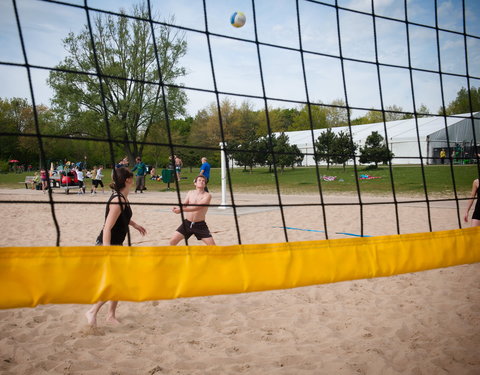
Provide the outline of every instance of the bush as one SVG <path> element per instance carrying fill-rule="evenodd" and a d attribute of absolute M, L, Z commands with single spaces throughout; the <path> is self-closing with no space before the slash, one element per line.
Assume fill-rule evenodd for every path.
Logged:
<path fill-rule="evenodd" d="M 9 167 L 9 163 L 6 161 L 1 161 L 0 159 L 0 173 L 8 173 Z"/>

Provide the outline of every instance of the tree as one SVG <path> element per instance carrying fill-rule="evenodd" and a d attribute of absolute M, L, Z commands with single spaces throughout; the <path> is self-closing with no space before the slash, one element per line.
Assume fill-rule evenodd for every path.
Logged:
<path fill-rule="evenodd" d="M 146 82 L 159 82 L 160 77 L 150 23 L 142 20 L 149 16 L 145 5 L 138 5 L 133 8 L 134 19 L 121 16 L 99 15 L 94 17 L 92 31 L 99 68 L 102 78 L 102 86 L 95 74 L 83 74 L 87 72 L 97 72 L 95 57 L 88 27 L 77 35 L 70 33 L 63 43 L 68 55 L 56 68 L 61 70 L 78 71 L 83 73 L 72 73 L 64 71 L 50 71 L 48 82 L 54 91 L 53 106 L 68 128 L 69 134 L 106 137 L 106 130 L 103 118 L 108 117 L 112 137 L 128 156 L 132 164 L 136 155 L 142 155 L 143 145 L 153 127 L 164 125 L 167 114 L 172 118 L 179 114 L 183 114 L 186 101 L 186 94 L 179 88 L 165 87 L 168 114 L 163 107 L 161 85 Z M 182 32 L 176 32 L 164 25 L 155 24 L 155 33 L 162 77 L 164 84 L 174 83 L 177 78 L 185 75 L 185 69 L 179 66 L 180 59 L 186 52 L 187 45 Z"/>
<path fill-rule="evenodd" d="M 282 132 L 289 131 L 293 129 L 293 123 L 295 119 L 298 116 L 299 112 L 296 108 L 290 109 L 274 108 L 269 110 L 269 116 L 270 124 L 272 132 Z M 265 110 L 262 111 L 263 119 L 265 119 Z M 266 125 L 264 127 L 266 130 Z"/>
<path fill-rule="evenodd" d="M 3 132 L 10 133 L 20 133 L 24 132 L 30 119 L 29 115 L 27 113 L 31 114 L 31 110 L 29 111 L 30 106 L 27 101 L 27 100 L 19 98 L 13 98 L 11 99 L 0 99 L 0 128 Z M 18 150 L 20 136 L 13 135 L 11 136 L 0 136 L 0 160 L 6 160 L 15 158 L 20 160 L 23 155 L 19 155 Z"/>
<path fill-rule="evenodd" d="M 373 131 L 367 138 L 364 147 L 360 148 L 360 157 L 359 159 L 360 163 L 366 163 L 375 162 L 375 168 L 377 168 L 379 162 L 386 163 L 392 159 L 394 155 L 388 148 L 384 143 L 384 139 L 382 135 L 375 131 Z"/>
<path fill-rule="evenodd" d="M 25 99 L 20 98 L 4 99 L 0 99 L 0 127 L 4 132 L 15 133 L 19 135 L 3 136 L 0 137 L 0 159 L 18 159 L 21 163 L 37 165 L 40 160 L 40 155 L 39 142 L 37 137 L 27 136 L 22 136 L 22 134 L 35 134 L 37 133 L 33 109 L 32 105 Z M 46 159 L 52 159 L 61 158 L 63 153 L 67 148 L 68 141 L 60 139 L 49 138 L 47 135 L 56 135 L 60 133 L 51 109 L 39 104 L 36 108 L 38 124 L 42 138 Z"/>
<path fill-rule="evenodd" d="M 428 117 L 430 112 L 430 111 L 426 105 L 425 104 L 421 104 L 419 108 L 417 109 L 417 113 L 420 113 L 416 116 L 419 117 Z M 413 116 L 407 117 L 409 115 L 405 115 L 405 118 L 410 118 Z"/>
<path fill-rule="evenodd" d="M 239 109 L 230 99 L 226 98 L 220 102 L 220 110 L 222 118 L 223 133 L 225 142 L 229 142 L 233 140 L 240 141 L 248 134 L 256 132 L 257 122 L 257 117 L 251 109 L 251 105 L 247 102 L 243 102 Z M 213 102 L 205 108 L 199 111 L 192 124 L 190 135 L 190 142 L 198 146 L 198 140 L 201 140 L 202 145 L 213 147 L 217 147 L 222 140 L 222 136 L 217 105 Z"/>
<path fill-rule="evenodd" d="M 337 99 L 332 101 L 332 105 L 339 106 L 337 107 L 326 107 L 326 122 L 328 125 L 328 127 L 333 127 L 346 126 L 348 123 L 348 112 L 346 108 L 341 108 L 347 106 L 343 99 Z"/>
<path fill-rule="evenodd" d="M 233 120 L 229 134 L 231 139 L 241 142 L 243 140 L 247 138 L 255 137 L 255 139 L 260 126 L 259 122 L 259 118 L 257 114 L 253 109 L 252 104 L 247 101 L 241 103 L 240 108 L 235 108 L 233 112 Z"/>
<path fill-rule="evenodd" d="M 272 163 L 270 143 L 268 136 L 258 138 L 257 145 L 257 150 L 255 158 L 255 163 L 262 166 L 267 165 L 269 166 L 269 172 L 273 171 L 272 170 Z M 271 137 L 272 144 L 275 145 L 276 138 L 274 133 Z"/>
<path fill-rule="evenodd" d="M 327 128 L 327 109 L 325 106 L 317 105 L 310 105 L 311 116 L 312 120 L 313 129 Z M 291 130 L 306 130 L 311 129 L 310 120 L 309 110 L 307 105 L 304 105 L 299 112 L 297 116 L 294 118 Z"/>
<path fill-rule="evenodd" d="M 447 115 L 460 114 L 480 111 L 480 87 L 476 88 L 472 86 L 470 92 L 472 105 L 472 109 L 470 106 L 470 101 L 469 94 L 467 89 L 463 87 L 457 92 L 457 96 L 453 101 L 449 103 L 445 111 Z M 443 108 L 440 108 L 438 112 L 439 114 L 443 115 Z"/>
<path fill-rule="evenodd" d="M 269 165 L 269 172 L 272 172 L 273 160 L 275 155 L 275 163 L 276 167 L 280 167 L 282 173 L 285 167 L 291 166 L 292 167 L 297 163 L 301 162 L 304 156 L 296 145 L 290 145 L 288 136 L 282 132 L 278 137 L 274 133 L 269 137 L 262 137 L 257 141 L 255 164 L 264 165 Z M 271 146 L 271 145 L 273 146 L 273 151 Z"/>
<path fill-rule="evenodd" d="M 293 169 L 295 165 L 301 165 L 301 164 L 303 161 L 305 155 L 301 151 L 298 147 L 297 145 L 290 145 L 292 156 L 292 162 L 290 166 L 293 168 L 291 169 Z"/>
<path fill-rule="evenodd" d="M 315 157 L 317 161 L 324 160 L 327 164 L 327 168 L 328 170 L 330 165 L 333 161 L 333 153 L 335 149 L 335 140 L 336 136 L 334 132 L 329 128 L 326 131 L 322 132 L 315 142 L 314 145 L 315 153 Z"/>
<path fill-rule="evenodd" d="M 355 157 L 355 152 L 358 146 L 354 143 L 349 134 L 341 130 L 336 136 L 333 143 L 333 152 L 332 161 L 337 164 L 342 164 L 345 171 L 345 165 L 347 161 Z"/>
<path fill-rule="evenodd" d="M 184 166 L 190 167 L 189 168 L 190 172 L 192 172 L 192 168 L 196 167 L 200 167 L 201 163 L 201 159 L 203 155 L 201 151 L 197 149 L 185 149 L 181 154 L 181 158 L 183 162 Z"/>
<path fill-rule="evenodd" d="M 279 137 L 276 140 L 274 147 L 275 156 L 276 164 L 281 170 L 282 173 L 285 167 L 293 167 L 297 163 L 303 161 L 303 155 L 296 145 L 290 145 L 289 138 L 285 133 L 281 133 Z"/>
<path fill-rule="evenodd" d="M 345 126 L 348 122 L 348 113 L 344 100 L 340 99 L 336 99 L 331 102 L 332 106 L 324 105 L 320 102 L 318 104 L 310 105 L 313 129 L 317 129 L 330 127 Z M 306 130 L 310 129 L 310 118 L 307 104 L 306 106 L 305 104 L 294 116 L 291 130 Z"/>
<path fill-rule="evenodd" d="M 229 156 L 234 159 L 237 164 L 244 167 L 245 172 L 248 166 L 251 174 L 253 167 L 256 163 L 258 159 L 257 156 L 258 144 L 258 140 L 251 137 L 243 142 L 233 141 L 228 144 L 227 148 L 229 151 Z"/>
<path fill-rule="evenodd" d="M 198 111 L 193 121 L 188 139 L 188 144 L 197 146 L 198 147 L 219 147 L 220 140 L 217 135 L 213 134 L 213 130 L 210 127 L 214 125 L 214 121 L 210 119 L 214 116 L 218 118 L 214 113 L 216 112 L 216 105 L 213 104 L 205 109 Z M 186 152 L 192 155 L 192 159 L 196 155 L 200 154 L 200 158 L 206 156 L 211 164 L 214 155 L 213 151 L 196 149 L 194 153 L 192 148 L 192 152 Z M 216 127 L 218 129 L 218 121 Z"/>
<path fill-rule="evenodd" d="M 368 124 L 373 123 L 379 123 L 384 121 L 382 112 L 377 110 L 373 109 L 369 111 L 363 116 L 352 120 L 352 125 Z M 403 112 L 403 108 L 395 105 L 385 107 L 385 122 L 392 121 L 401 120 L 409 117 L 407 115 L 399 112 Z"/>

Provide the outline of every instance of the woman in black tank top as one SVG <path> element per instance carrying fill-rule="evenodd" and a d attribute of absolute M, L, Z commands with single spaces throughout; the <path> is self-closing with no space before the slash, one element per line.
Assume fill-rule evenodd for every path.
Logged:
<path fill-rule="evenodd" d="M 477 179 L 472 182 L 474 183 L 473 184 L 470 198 L 464 217 L 464 221 L 468 223 L 469 212 L 473 204 L 473 202 L 475 198 L 477 195 L 477 199 L 476 203 L 472 217 L 472 226 L 480 226 L 480 196 L 479 179 Z"/>
<path fill-rule="evenodd" d="M 105 224 L 107 221 L 107 219 L 110 212 L 110 205 L 112 201 L 115 201 L 115 204 L 120 206 L 120 214 L 117 218 L 113 225 L 110 229 L 110 245 L 118 245 L 122 246 L 125 239 L 128 233 L 128 226 L 131 222 L 132 212 L 128 201 L 125 196 L 121 193 L 116 192 L 112 194 L 107 203 L 106 211 L 105 216 Z M 96 245 L 100 245 L 104 244 L 103 236 L 104 234 L 103 228 L 97 239 Z M 112 220 L 117 215 L 113 215 L 110 220 Z"/>
<path fill-rule="evenodd" d="M 128 227 L 129 225 L 139 231 L 142 235 L 146 235 L 146 229 L 131 220 L 132 212 L 128 200 L 128 194 L 133 183 L 133 174 L 127 169 L 122 167 L 115 170 L 115 181 L 109 186 L 115 191 L 109 199 L 107 203 L 104 226 L 100 234 L 97 239 L 97 245 L 109 246 L 114 245 L 122 246 L 125 239 L 128 233 Z M 94 306 L 85 313 L 89 325 L 95 327 L 97 314 L 100 309 L 107 301 L 99 301 Z M 115 315 L 117 305 L 119 301 L 110 301 L 109 310 L 107 316 L 107 321 L 111 323 L 119 323 Z"/>

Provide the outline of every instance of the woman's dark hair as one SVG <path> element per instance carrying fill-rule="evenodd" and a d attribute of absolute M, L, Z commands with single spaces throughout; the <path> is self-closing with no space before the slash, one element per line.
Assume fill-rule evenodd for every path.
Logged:
<path fill-rule="evenodd" d="M 133 178 L 133 174 L 131 171 L 124 167 L 120 167 L 113 170 L 112 175 L 113 180 L 111 184 L 109 185 L 112 190 L 114 190 L 118 191 L 125 187 L 126 185 L 126 180 L 129 178 Z"/>

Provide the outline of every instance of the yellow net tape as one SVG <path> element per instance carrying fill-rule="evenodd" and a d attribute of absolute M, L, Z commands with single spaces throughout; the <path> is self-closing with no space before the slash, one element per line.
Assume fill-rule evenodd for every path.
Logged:
<path fill-rule="evenodd" d="M 364 278 L 378 277 L 470 263 L 480 262 L 480 227 L 439 232 L 337 240 L 226 246 L 125 247 L 0 247 L 0 308 L 31 307 L 41 304 L 56 303 L 91 303 L 101 300 L 118 300 L 139 301 L 281 289 Z"/>

